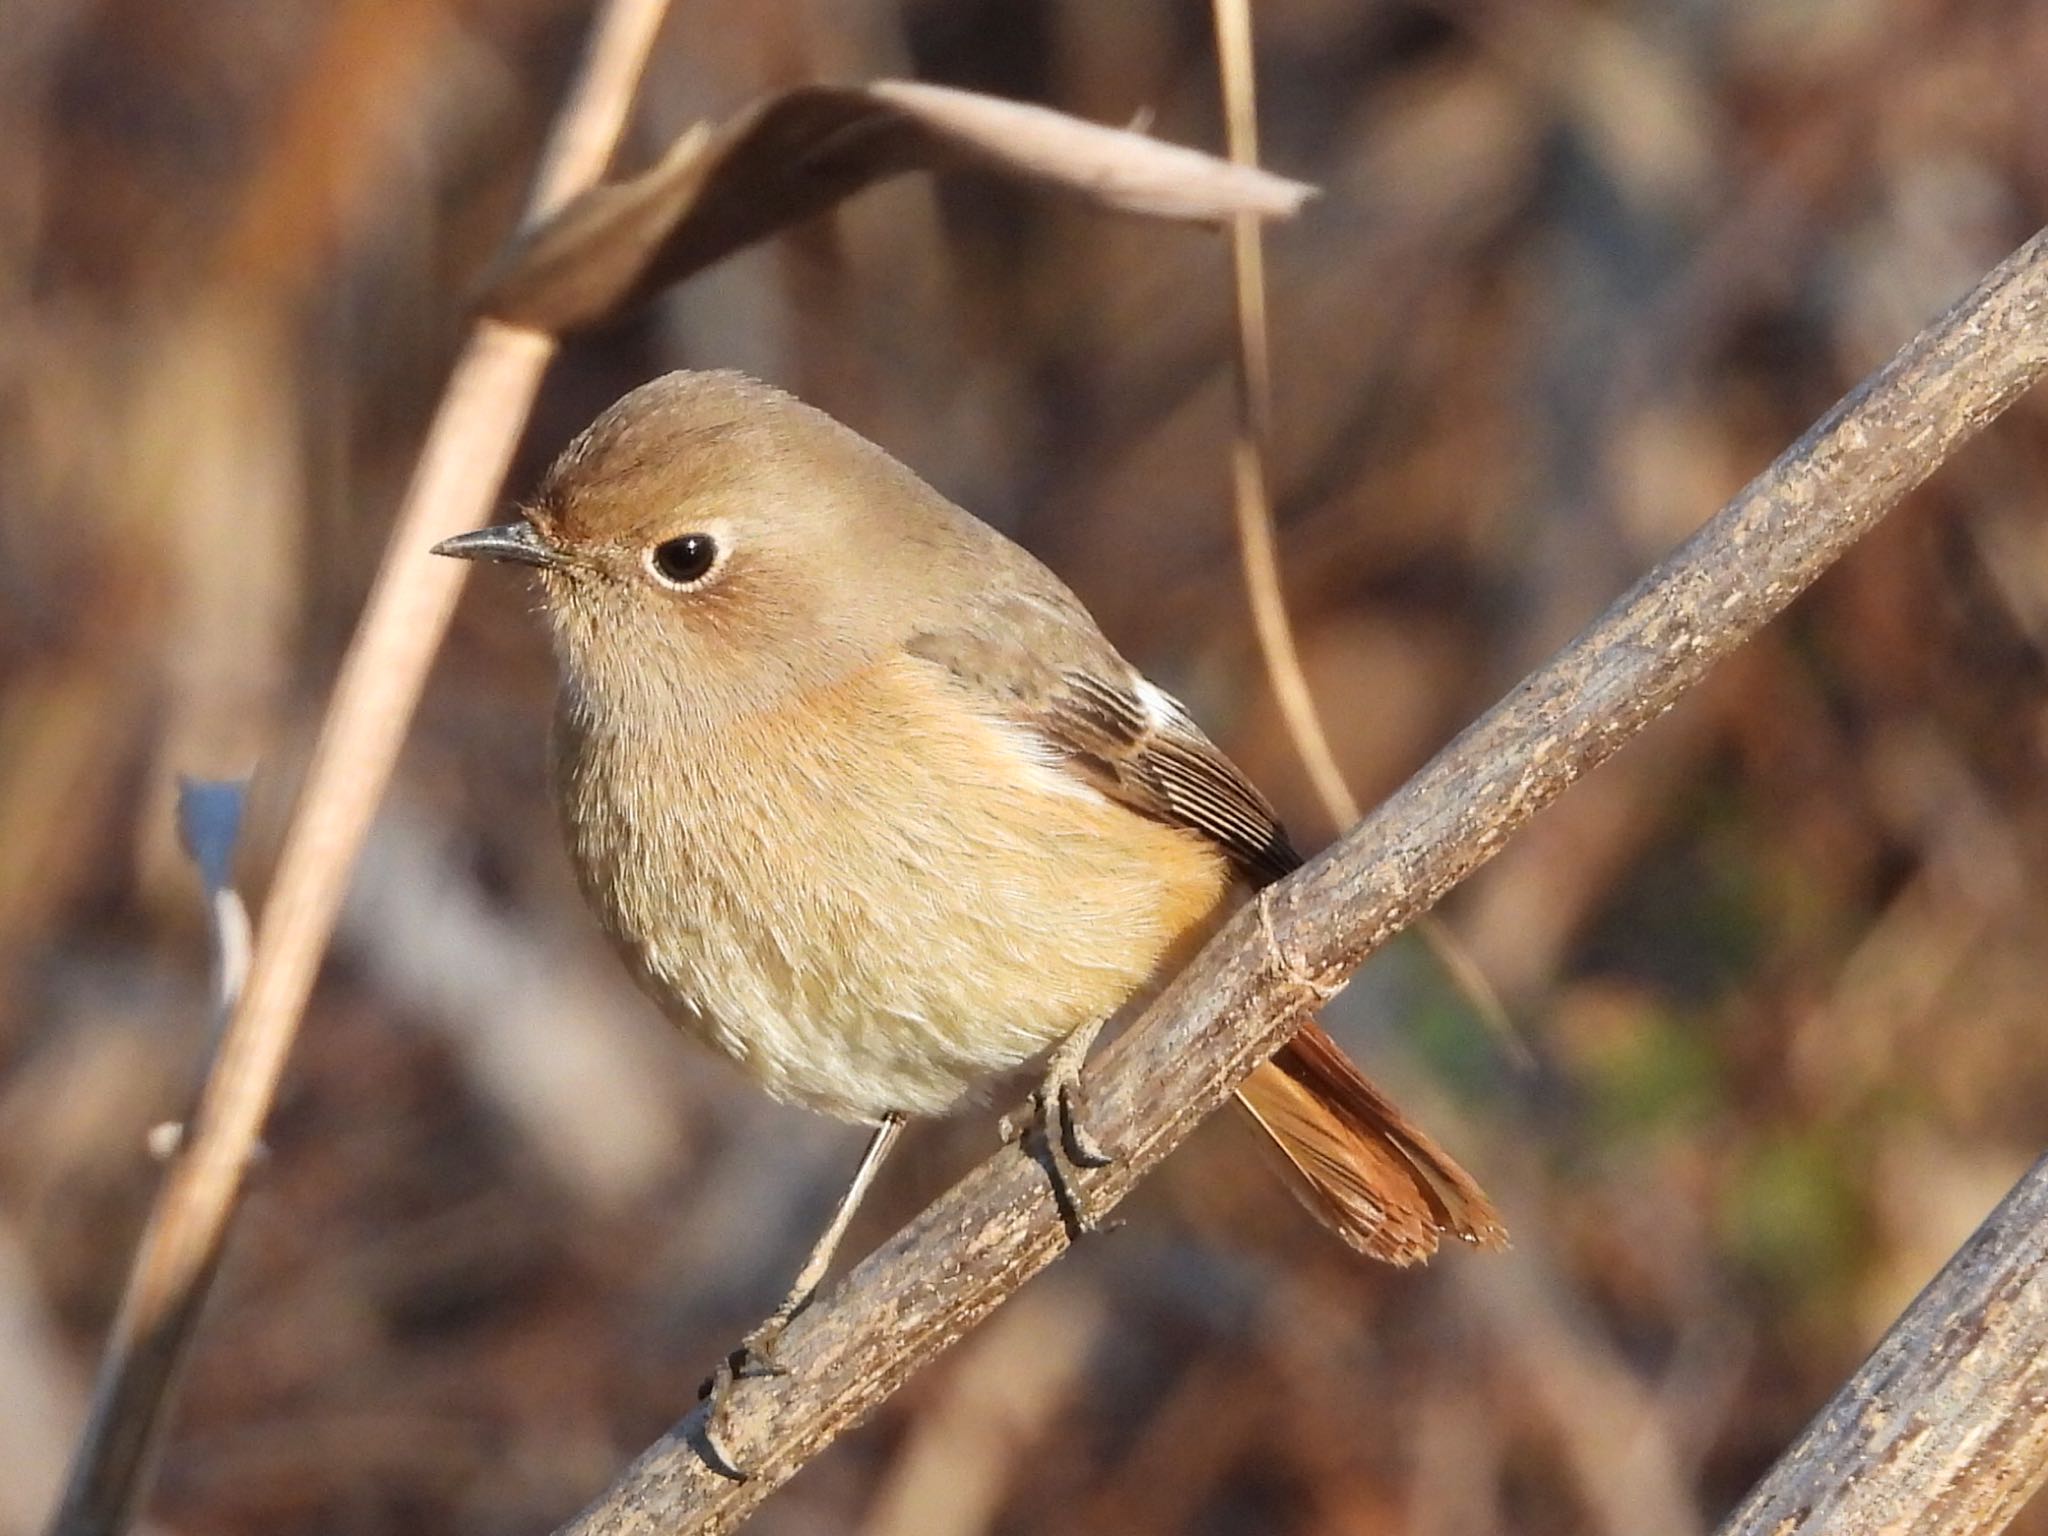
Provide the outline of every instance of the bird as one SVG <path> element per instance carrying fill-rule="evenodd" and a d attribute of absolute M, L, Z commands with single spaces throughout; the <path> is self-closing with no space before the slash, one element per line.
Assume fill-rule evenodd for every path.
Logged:
<path fill-rule="evenodd" d="M 777 1099 L 871 1128 L 852 1181 L 783 1301 L 731 1359 L 769 1371 L 782 1329 L 816 1295 L 854 1212 L 907 1120 L 953 1112 L 1014 1071 L 1040 1064 L 1030 1123 L 1062 1214 L 1075 1233 L 1093 1226 L 1080 1171 L 1107 1161 L 1082 1112 L 1082 1066 L 1100 1029 L 1154 994 L 1244 900 L 1302 863 L 1271 804 L 1171 696 L 1123 658 L 1070 588 L 1036 558 L 856 432 L 785 392 L 732 371 L 679 371 L 641 385 L 604 412 L 561 453 L 513 520 L 441 541 L 435 553 L 535 570 L 560 672 L 551 746 L 553 796 L 579 887 L 628 968 L 668 1017 Z M 1504 1247 L 1506 1229 L 1479 1185 L 1310 1021 L 1238 1087 L 1237 1101 L 1277 1148 L 1295 1191 L 1321 1222 L 1360 1253 L 1401 1266 L 1428 1258 L 1447 1234 L 1479 1247 Z"/>

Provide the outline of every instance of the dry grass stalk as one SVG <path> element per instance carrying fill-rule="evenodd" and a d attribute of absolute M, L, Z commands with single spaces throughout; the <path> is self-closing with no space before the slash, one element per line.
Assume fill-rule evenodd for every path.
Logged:
<path fill-rule="evenodd" d="M 1283 593 L 1267 475 L 1272 433 L 1270 348 L 1261 228 L 1257 218 L 1239 215 L 1231 225 L 1236 332 L 1238 422 L 1231 457 L 1235 521 L 1247 593 L 1263 660 L 1288 730 L 1327 815 L 1338 830 L 1353 827 L 1361 813 L 1323 729 L 1301 662 Z M 1214 12 L 1231 160 L 1239 165 L 1256 166 L 1258 157 L 1252 33 L 1248 0 L 1215 0 Z"/>
<path fill-rule="evenodd" d="M 171 1163 L 137 1253 L 95 1389 L 91 1418 L 50 1528 L 56 1536 L 107 1536 L 128 1526 L 144 1487 L 149 1454 L 223 1246 L 225 1234 L 363 838 L 460 587 L 461 569 L 425 553 L 434 539 L 478 522 L 495 497 L 554 343 L 541 335 L 486 321 L 477 327 L 450 381 L 336 688 L 258 933 L 247 986 L 224 1032 L 188 1134 Z M 666 7 L 665 0 L 612 0 L 597 21 L 581 75 L 564 105 L 531 198 L 529 218 L 545 217 L 600 174 L 627 119 L 637 82 Z"/>
<path fill-rule="evenodd" d="M 1341 832 L 1357 823 L 1361 810 L 1331 746 L 1302 664 L 1285 600 L 1267 470 L 1272 448 L 1272 377 L 1261 218 L 1243 213 L 1232 219 L 1231 238 L 1236 345 L 1238 422 L 1231 453 L 1234 520 L 1245 587 L 1262 661 L 1291 740 L 1331 826 Z M 1256 169 L 1259 161 L 1253 41 L 1249 0 L 1215 0 L 1214 13 L 1230 160 L 1239 166 Z M 1432 914 L 1415 925 L 1455 988 L 1521 1065 L 1529 1065 L 1530 1057 L 1495 989 L 1471 955 Z"/>

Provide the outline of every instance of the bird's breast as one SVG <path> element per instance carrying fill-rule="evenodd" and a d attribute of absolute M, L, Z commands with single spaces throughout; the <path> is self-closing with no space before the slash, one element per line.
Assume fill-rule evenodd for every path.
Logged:
<path fill-rule="evenodd" d="M 899 655 L 787 707 L 701 730 L 630 734 L 602 716 L 565 709 L 556 740 L 557 791 L 572 857 L 587 896 L 644 986 L 689 1030 L 707 1040 L 778 1096 L 850 1118 L 942 1111 L 987 1076 L 1017 1066 L 1081 1024 L 1109 1015 L 1146 990 L 1212 928 L 1229 879 L 1225 859 L 1206 841 L 1110 802 L 1038 748 L 1027 732 L 974 705 L 939 667 Z"/>

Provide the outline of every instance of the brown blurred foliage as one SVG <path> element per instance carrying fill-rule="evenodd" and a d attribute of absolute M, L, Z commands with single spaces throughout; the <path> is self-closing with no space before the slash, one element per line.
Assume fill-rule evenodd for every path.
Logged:
<path fill-rule="evenodd" d="M 1539 821 L 1447 913 L 1527 1030 L 1538 1067 L 1514 1070 L 1425 957 L 1391 955 L 1351 988 L 1330 1023 L 1411 1094 L 1504 1201 L 1519 1247 L 1402 1276 L 1362 1267 L 1297 1214 L 1228 1127 L 1203 1134 L 1111 1234 L 1071 1257 L 762 1512 L 764 1532 L 1686 1532 L 1727 1507 L 2045 1140 L 2048 900 L 2030 877 L 2048 843 L 2048 536 L 2031 501 L 2048 465 L 2043 409 L 2023 403 L 1710 686 Z M 9 1 L 0 51 L 0 1354 L 0 1531 L 31 1531 L 46 1511 L 153 1177 L 143 1135 L 183 1109 L 209 1017 L 198 888 L 170 838 L 171 775 L 258 773 L 247 883 L 258 900 L 277 819 L 478 278 L 503 235 L 587 16 L 557 0 Z M 1282 555 L 1310 676 L 1354 787 L 1382 794 L 2034 227 L 2048 198 L 2048 12 L 2017 0 L 1724 0 L 1710 4 L 1263 1 L 1257 11 L 1266 158 L 1325 193 L 1270 240 Z M 152 1512 L 166 1529 L 545 1532 L 686 1405 L 709 1362 L 775 1297 L 854 1153 L 857 1134 L 774 1106 L 668 1035 L 622 979 L 574 897 L 540 788 L 550 664 L 529 604 L 489 582 L 462 617 L 360 877 L 194 1363 Z M 563 355 L 529 439 L 521 481 L 612 396 L 672 366 L 743 366 L 828 407 L 1045 556 L 1278 799 L 1310 846 L 1325 835 L 1257 667 L 1227 523 L 1230 310 L 1224 243 L 970 177 L 887 185 L 794 236 L 739 256 Z M 678 6 L 641 107 L 638 164 L 691 122 L 795 83 L 899 75 L 992 90 L 1214 149 L 1222 141 L 1206 7 L 1158 0 L 701 0 Z M 869 1238 L 905 1216 L 995 1133 L 974 1115 L 919 1132 L 862 1225 Z"/>

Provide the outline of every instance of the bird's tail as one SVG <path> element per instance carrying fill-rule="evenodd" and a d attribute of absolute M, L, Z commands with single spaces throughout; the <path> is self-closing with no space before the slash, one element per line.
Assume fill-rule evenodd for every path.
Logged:
<path fill-rule="evenodd" d="M 1352 1247 L 1372 1257 L 1402 1266 L 1428 1259 L 1446 1232 L 1484 1248 L 1505 1248 L 1508 1235 L 1493 1206 L 1474 1180 L 1361 1073 L 1325 1031 L 1311 1021 L 1270 1061 L 1254 1072 L 1238 1090 L 1239 1101 L 1279 1148 L 1297 1177 L 1289 1181 L 1310 1212 Z"/>

